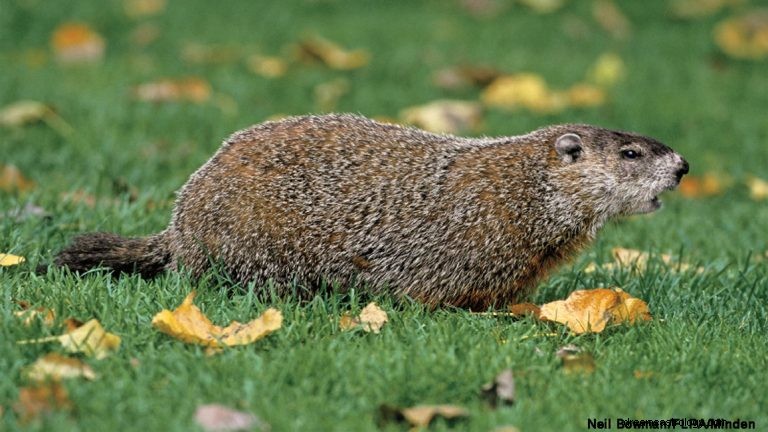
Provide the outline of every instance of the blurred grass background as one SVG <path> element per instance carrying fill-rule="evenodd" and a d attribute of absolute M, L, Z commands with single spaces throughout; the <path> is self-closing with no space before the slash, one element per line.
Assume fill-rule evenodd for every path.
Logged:
<path fill-rule="evenodd" d="M 126 2 L 0 0 L 0 108 L 24 99 L 49 104 L 74 131 L 68 135 L 41 123 L 0 128 L 0 164 L 13 165 L 37 185 L 30 191 L 0 190 L 0 214 L 32 203 L 44 209 L 49 217 L 0 218 L 0 251 L 24 255 L 32 264 L 46 260 L 75 233 L 100 230 L 140 236 L 163 229 L 169 220 L 173 194 L 231 132 L 274 116 L 317 112 L 315 86 L 342 78 L 349 84 L 333 110 L 394 118 L 404 108 L 444 98 L 478 100 L 479 88 L 444 89 L 434 84 L 435 72 L 456 65 L 484 65 L 505 73 L 534 72 L 558 89 L 579 82 L 602 53 L 615 53 L 625 62 L 625 77 L 608 91 L 608 102 L 595 108 L 570 108 L 551 114 L 487 109 L 478 135 L 516 135 L 548 124 L 582 122 L 643 133 L 660 139 L 687 157 L 694 176 L 711 173 L 728 185 L 723 193 L 697 200 L 666 193 L 664 211 L 608 226 L 593 247 L 542 285 L 534 301 L 562 298 L 572 289 L 617 285 L 648 302 L 658 320 L 646 327 L 623 328 L 603 336 L 535 338 L 514 344 L 522 337 L 549 331 L 543 324 L 481 320 L 459 311 L 426 312 L 415 306 L 384 305 L 399 309 L 389 331 L 379 338 L 340 333 L 330 322 L 338 311 L 357 307 L 348 297 L 320 298 L 306 306 L 282 300 L 292 324 L 265 343 L 208 359 L 198 350 L 170 341 L 152 331 L 147 323 L 160 308 L 177 305 L 189 289 L 189 282 L 172 275 L 155 280 L 83 278 L 57 273 L 39 278 L 20 268 L 0 269 L 3 298 L 0 393 L 5 426 L 17 428 L 10 407 L 24 381 L 19 371 L 45 350 L 14 345 L 15 340 L 39 336 L 41 329 L 20 328 L 10 315 L 18 299 L 55 308 L 60 316 L 97 317 L 126 341 L 120 355 L 98 364 L 103 377 L 95 383 L 66 383 L 79 411 L 27 426 L 47 430 L 188 430 L 196 402 L 221 401 L 252 410 L 279 430 L 366 430 L 374 427 L 375 407 L 380 403 L 456 402 L 469 405 L 473 416 L 459 428 L 486 430 L 513 423 L 523 430 L 584 430 L 587 417 L 742 416 L 765 426 L 766 330 L 768 287 L 764 255 L 768 247 L 766 202 L 752 199 L 744 182 L 750 176 L 768 179 L 768 61 L 735 59 L 719 50 L 713 35 L 718 22 L 768 5 L 760 1 L 724 2 L 724 7 L 691 20 L 674 16 L 675 1 L 615 1 L 631 26 L 624 36 L 616 36 L 593 17 L 599 1 L 569 1 L 552 13 L 539 13 L 515 1 L 240 1 L 212 3 L 200 0 L 162 2 L 158 12 L 138 17 L 126 14 Z M 639 278 L 620 270 L 587 274 L 578 271 L 590 260 L 605 261 L 614 246 L 670 252 L 707 269 L 705 274 L 676 274 L 654 266 Z M 51 36 L 66 22 L 84 22 L 105 40 L 104 57 L 93 63 L 61 65 L 51 47 Z M 368 65 L 344 72 L 294 59 L 295 44 L 315 35 L 370 54 Z M 135 87 L 148 82 L 197 76 L 210 85 L 212 96 L 204 102 L 145 102 L 132 97 Z M 479 402 L 475 389 L 502 367 L 512 367 L 519 373 L 519 404 L 492 412 Z M 262 306 L 251 295 L 231 295 L 214 283 L 200 299 L 217 322 L 248 317 Z M 551 353 L 559 346 L 572 341 L 597 353 L 598 373 L 584 379 L 562 376 Z M 289 64 L 285 75 L 272 79 L 251 72 L 247 58 L 255 54 L 280 57 Z M 196 62 L 189 57 L 190 46 L 205 46 L 217 54 Z M 657 372 L 657 377 L 640 381 L 631 375 L 637 368 Z M 142 32 L 157 33 L 150 43 L 136 43 Z M 127 366 L 130 358 L 141 358 L 141 369 Z"/>

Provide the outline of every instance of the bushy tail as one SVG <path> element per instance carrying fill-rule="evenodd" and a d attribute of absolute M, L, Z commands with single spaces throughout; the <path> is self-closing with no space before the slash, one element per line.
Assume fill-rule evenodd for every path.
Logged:
<path fill-rule="evenodd" d="M 164 231 L 155 235 L 139 238 L 127 238 L 109 233 L 92 233 L 79 236 L 73 239 L 70 245 L 58 253 L 54 260 L 54 265 L 67 267 L 73 271 L 81 272 L 96 268 L 105 268 L 117 273 L 139 273 L 142 277 L 149 278 L 154 276 L 163 271 L 171 258 L 167 237 Z"/>

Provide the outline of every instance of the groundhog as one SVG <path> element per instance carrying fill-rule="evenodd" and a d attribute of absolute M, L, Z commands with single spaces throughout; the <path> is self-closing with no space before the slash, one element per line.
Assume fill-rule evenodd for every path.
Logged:
<path fill-rule="evenodd" d="M 170 225 L 160 233 L 141 238 L 127 238 L 105 233 L 84 234 L 57 255 L 54 264 L 78 271 L 98 267 L 150 277 L 169 269 L 185 268 L 196 278 L 214 266 L 224 270 L 233 281 L 260 288 L 271 279 L 276 287 L 303 286 L 311 293 L 322 283 L 358 287 L 366 292 L 407 296 L 431 306 L 454 306 L 478 311 L 517 302 L 527 296 L 543 276 L 589 243 L 606 221 L 617 216 L 651 212 L 662 206 L 657 195 L 676 186 L 688 171 L 688 162 L 668 147 L 649 137 L 586 125 L 569 124 L 546 127 L 524 135 L 493 138 L 465 138 L 377 122 L 357 115 L 305 115 L 262 124 L 234 133 L 179 191 Z"/>

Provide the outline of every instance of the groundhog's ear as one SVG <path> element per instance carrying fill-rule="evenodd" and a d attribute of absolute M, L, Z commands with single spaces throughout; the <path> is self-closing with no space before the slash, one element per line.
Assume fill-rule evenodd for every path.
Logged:
<path fill-rule="evenodd" d="M 582 142 L 580 137 L 573 133 L 566 133 L 557 138 L 555 145 L 556 152 L 564 163 L 572 163 L 576 161 L 581 154 L 582 148 Z"/>

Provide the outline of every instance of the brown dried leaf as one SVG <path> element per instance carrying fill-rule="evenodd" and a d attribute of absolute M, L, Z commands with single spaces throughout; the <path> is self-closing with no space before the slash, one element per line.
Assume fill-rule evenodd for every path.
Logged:
<path fill-rule="evenodd" d="M 103 38 L 86 24 L 78 23 L 67 23 L 58 27 L 52 36 L 51 43 L 53 50 L 57 60 L 63 63 L 78 63 L 99 61 L 103 58 L 105 49 L 105 42 Z"/>
<path fill-rule="evenodd" d="M 613 290 L 599 288 L 590 290 L 577 290 L 571 293 L 567 299 L 551 302 L 541 306 L 541 318 L 567 325 L 571 331 L 577 334 L 588 332 L 598 333 L 603 331 L 609 323 L 614 324 L 622 322 L 634 323 L 638 319 L 650 321 L 651 317 L 647 305 L 644 301 L 632 297 L 619 288 Z"/>
<path fill-rule="evenodd" d="M 429 131 L 439 133 L 460 133 L 469 130 L 478 130 L 482 120 L 482 106 L 477 102 L 453 100 L 438 100 L 424 105 L 406 108 L 400 112 L 400 117 L 403 122 L 414 125 Z"/>
<path fill-rule="evenodd" d="M 713 173 L 706 173 L 702 176 L 695 176 L 687 175 L 682 179 L 678 188 L 681 195 L 688 198 L 700 198 L 714 196 L 722 194 L 725 188 L 725 180 L 721 177 Z"/>
<path fill-rule="evenodd" d="M 17 402 L 13 405 L 13 409 L 20 418 L 22 423 L 27 423 L 37 418 L 57 410 L 68 410 L 72 409 L 72 404 L 68 396 L 66 389 L 57 381 L 49 381 L 44 383 L 40 383 L 27 387 L 22 387 L 19 391 L 19 396 Z"/>
<path fill-rule="evenodd" d="M 585 351 L 574 345 L 568 345 L 563 347 L 562 347 L 556 352 L 556 356 L 561 359 L 561 365 L 564 371 L 569 374 L 573 374 L 577 373 L 582 374 L 591 374 L 596 368 L 594 358 L 591 353 Z"/>
<path fill-rule="evenodd" d="M 518 303 L 520 304 L 509 305 L 509 311 L 514 315 L 519 316 L 523 316 L 531 314 L 535 317 L 539 319 L 541 312 L 540 308 L 536 305 L 531 303 Z"/>
<path fill-rule="evenodd" d="M 152 324 L 158 330 L 182 341 L 217 348 L 228 346 L 243 345 L 252 343 L 279 329 L 282 324 L 282 315 L 280 311 L 272 308 L 267 309 L 261 316 L 245 324 L 234 321 L 228 326 L 223 328 L 215 325 L 192 303 L 195 296 L 194 291 L 187 296 L 179 307 L 172 311 L 164 309 L 153 317 Z"/>
<path fill-rule="evenodd" d="M 615 38 L 620 39 L 626 38 L 631 33 L 631 25 L 629 21 L 617 5 L 611 0 L 595 0 L 593 4 L 592 14 L 594 19 L 601 27 Z"/>
<path fill-rule="evenodd" d="M 25 178 L 19 169 L 13 165 L 0 165 L 0 190 L 8 192 L 16 191 L 25 192 L 34 189 L 36 185 L 34 182 Z"/>
<path fill-rule="evenodd" d="M 287 72 L 288 66 L 285 60 L 279 57 L 258 55 L 253 55 L 247 58 L 247 63 L 249 70 L 258 75 L 268 78 L 278 78 L 283 76 Z"/>
<path fill-rule="evenodd" d="M 768 57 L 768 9 L 755 9 L 738 16 L 727 19 L 718 24 L 715 29 L 715 43 L 728 55 L 735 58 L 756 60 Z"/>
<path fill-rule="evenodd" d="M 134 97 L 140 100 L 150 102 L 175 102 L 186 101 L 198 103 L 204 102 L 210 99 L 212 91 L 208 82 L 201 78 L 195 77 L 188 77 L 175 80 L 165 79 L 147 83 L 136 86 L 133 90 Z"/>
<path fill-rule="evenodd" d="M 467 417 L 469 413 L 464 407 L 444 404 L 446 405 L 420 405 L 408 408 L 400 408 L 387 405 L 383 405 L 379 407 L 379 422 L 383 424 L 393 421 L 398 422 L 407 422 L 412 426 L 418 428 L 426 428 L 435 418 L 440 417 L 450 420 L 458 419 Z"/>
<path fill-rule="evenodd" d="M 256 428 L 263 431 L 270 430 L 269 426 L 252 414 L 235 410 L 219 404 L 208 404 L 198 406 L 195 413 L 195 422 L 204 430 L 208 432 L 224 432 L 231 431 L 252 430 Z"/>
<path fill-rule="evenodd" d="M 760 201 L 768 199 L 768 181 L 766 181 L 757 177 L 751 176 L 747 178 L 746 183 L 749 189 L 751 198 L 756 201 Z"/>
<path fill-rule="evenodd" d="M 495 407 L 499 405 L 509 405 L 514 404 L 516 396 L 515 383 L 513 373 L 511 369 L 506 369 L 497 375 L 492 382 L 485 384 L 481 389 L 484 397 L 489 401 L 491 405 Z"/>
<path fill-rule="evenodd" d="M 370 56 L 366 51 L 360 49 L 356 50 L 348 51 L 342 48 L 334 42 L 318 36 L 314 36 L 306 39 L 300 42 L 297 47 L 298 55 L 300 59 L 308 61 L 318 60 L 333 69 L 342 70 L 349 70 L 359 68 L 368 64 Z"/>
<path fill-rule="evenodd" d="M 26 369 L 25 373 L 28 378 L 35 381 L 43 381 L 47 379 L 52 379 L 56 380 L 81 377 L 91 380 L 96 379 L 96 374 L 90 366 L 79 359 L 65 356 L 55 353 L 50 353 L 38 359 Z"/>

